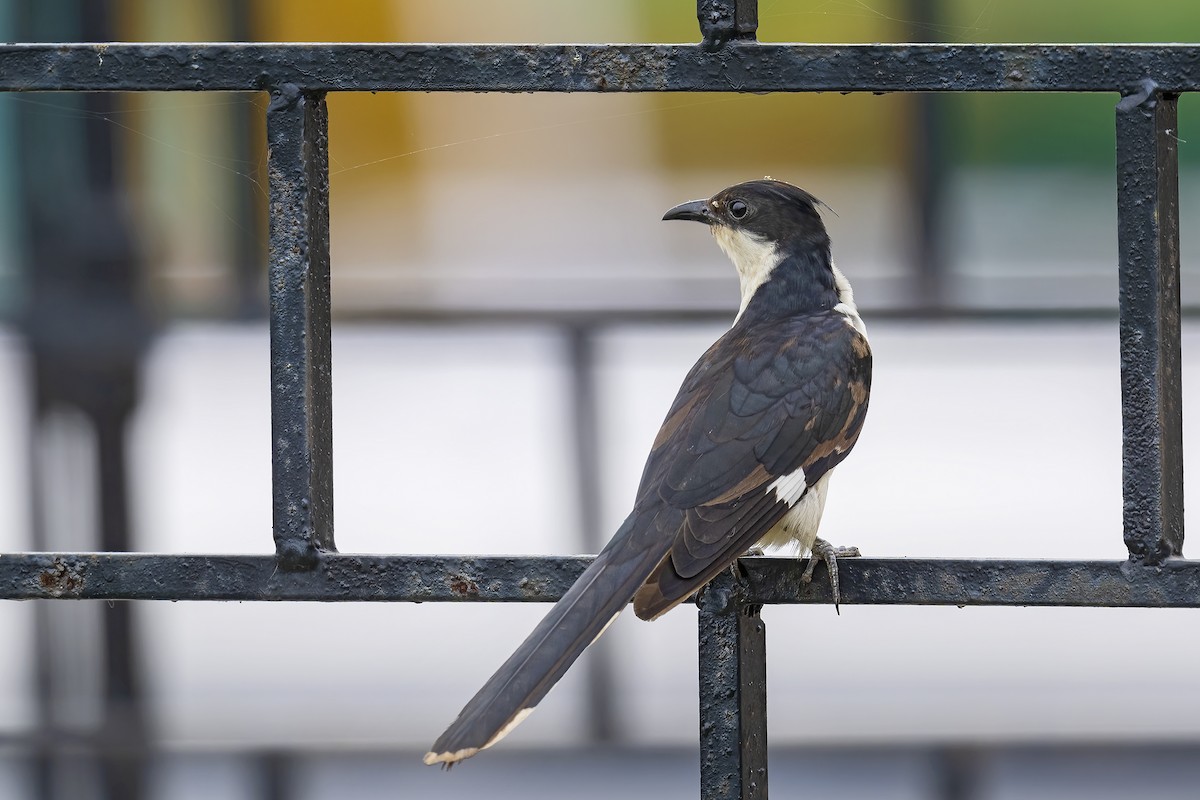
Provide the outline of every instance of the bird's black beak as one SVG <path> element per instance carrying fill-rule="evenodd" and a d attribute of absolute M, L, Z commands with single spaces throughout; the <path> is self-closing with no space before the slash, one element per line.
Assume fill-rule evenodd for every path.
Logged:
<path fill-rule="evenodd" d="M 688 202 L 675 206 L 665 213 L 662 220 L 686 220 L 700 222 L 711 225 L 714 221 L 707 199 L 701 199 Z"/>

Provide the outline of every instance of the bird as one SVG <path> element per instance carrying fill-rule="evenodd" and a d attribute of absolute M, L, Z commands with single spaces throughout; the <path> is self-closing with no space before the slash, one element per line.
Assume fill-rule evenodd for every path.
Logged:
<path fill-rule="evenodd" d="M 426 764 L 448 767 L 497 743 L 524 719 L 590 644 L 598 639 L 632 600 L 636 616 L 651 621 L 678 605 L 753 548 L 791 546 L 811 555 L 802 579 L 809 582 L 818 557 L 828 565 L 835 606 L 840 602 L 836 558 L 858 554 L 856 548 L 836 548 L 817 536 L 831 473 L 856 445 L 867 413 L 873 357 L 849 281 L 833 263 L 830 239 L 819 211 L 824 204 L 801 188 L 771 178 L 734 184 L 709 198 L 682 203 L 668 210 L 662 219 L 695 221 L 706 225 L 737 271 L 742 299 L 731 327 L 705 352 L 687 374 L 651 447 L 630 514 L 600 553 L 513 654 L 485 684 L 423 757 Z"/>

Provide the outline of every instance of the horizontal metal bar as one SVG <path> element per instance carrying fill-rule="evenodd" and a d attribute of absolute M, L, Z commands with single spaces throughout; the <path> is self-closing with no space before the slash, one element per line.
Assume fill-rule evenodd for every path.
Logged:
<path fill-rule="evenodd" d="M 0 599 L 126 599 L 161 600 L 471 602 L 545 602 L 557 600 L 591 561 L 591 556 L 566 557 L 323 555 L 311 572 L 285 572 L 271 555 L 178 555 L 135 553 L 24 553 L 0 556 Z M 1157 567 L 1136 566 L 1124 561 L 881 559 L 857 558 L 840 561 L 841 603 L 875 605 L 1200 607 L 1200 560 L 1172 559 Z M 781 558 L 742 558 L 749 591 L 745 601 L 758 604 L 831 603 L 823 565 L 810 585 L 799 582 L 804 560 Z"/>
<path fill-rule="evenodd" d="M 638 44 L 244 44 L 240 43 L 110 44 L 29 43 L 0 45 L 0 91 L 254 91 L 289 84 L 310 91 L 646 92 L 681 91 L 752 92 L 789 91 L 884 92 L 937 91 L 1115 91 L 1145 79 L 1153 80 L 1163 93 L 1200 91 L 1200 45 L 962 44 L 763 44 L 735 41 L 711 51 L 696 45 Z"/>

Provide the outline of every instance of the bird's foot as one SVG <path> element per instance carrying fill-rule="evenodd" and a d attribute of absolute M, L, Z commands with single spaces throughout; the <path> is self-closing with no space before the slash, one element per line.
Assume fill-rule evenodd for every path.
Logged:
<path fill-rule="evenodd" d="M 828 568 L 835 607 L 835 611 L 840 615 L 840 592 L 837 563 L 837 558 L 860 557 L 862 552 L 856 547 L 835 547 L 828 542 L 818 537 L 814 541 L 808 563 L 801 577 L 801 583 L 806 584 L 811 583 L 814 570 L 818 559 L 824 560 Z"/>

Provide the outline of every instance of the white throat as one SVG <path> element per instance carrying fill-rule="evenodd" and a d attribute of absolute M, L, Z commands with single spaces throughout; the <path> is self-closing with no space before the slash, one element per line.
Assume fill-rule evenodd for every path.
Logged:
<path fill-rule="evenodd" d="M 782 260 L 775 244 L 740 230 L 736 230 L 723 225 L 714 225 L 711 229 L 713 235 L 722 251 L 732 260 L 739 277 L 741 294 L 741 300 L 735 324 L 742 314 L 755 293 L 769 278 L 772 272 Z"/>
<path fill-rule="evenodd" d="M 752 234 L 720 225 L 714 225 L 710 230 L 723 252 L 730 258 L 739 276 L 741 296 L 740 306 L 734 324 L 738 321 L 756 292 L 769 278 L 782 259 L 775 244 Z M 836 266 L 831 264 L 839 303 L 834 307 L 835 311 L 845 316 L 847 322 L 861 334 L 866 335 L 866 329 L 855 304 L 852 288 L 848 280 Z"/>

